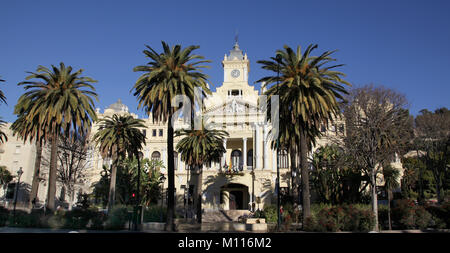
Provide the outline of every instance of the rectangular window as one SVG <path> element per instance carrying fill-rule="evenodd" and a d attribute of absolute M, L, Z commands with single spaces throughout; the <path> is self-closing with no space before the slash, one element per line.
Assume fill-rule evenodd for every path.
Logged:
<path fill-rule="evenodd" d="M 239 96 L 240 94 L 240 90 L 232 90 L 231 93 L 232 96 Z"/>
<path fill-rule="evenodd" d="M 156 137 L 157 134 L 156 129 L 153 129 L 152 134 L 153 137 Z"/>
<path fill-rule="evenodd" d="M 159 129 L 159 136 L 162 137 L 163 135 L 163 129 Z"/>
<path fill-rule="evenodd" d="M 142 130 L 143 135 L 146 137 L 146 130 L 144 130 L 146 129 Z"/>
<path fill-rule="evenodd" d="M 15 154 L 20 154 L 20 150 L 21 146 L 19 144 L 17 147 L 16 145 Z"/>

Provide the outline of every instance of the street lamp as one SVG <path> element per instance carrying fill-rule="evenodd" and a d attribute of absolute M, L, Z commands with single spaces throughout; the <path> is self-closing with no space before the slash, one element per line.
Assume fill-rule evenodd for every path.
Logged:
<path fill-rule="evenodd" d="M 22 167 L 21 166 L 17 172 L 18 176 L 18 181 L 16 185 L 14 200 L 13 215 L 14 221 L 15 223 L 16 210 L 17 198 L 19 189 L 20 181 L 21 176 L 23 173 Z"/>
<path fill-rule="evenodd" d="M 281 221 L 280 202 L 280 181 L 279 162 L 279 136 L 277 136 L 276 153 L 277 151 L 277 180 L 276 184 L 277 196 L 277 230 L 279 230 L 281 226 Z M 277 94 L 279 97 L 279 81 L 280 67 L 280 63 L 282 59 L 281 55 L 277 53 L 276 57 L 277 65 Z"/>
<path fill-rule="evenodd" d="M 140 161 L 143 157 L 143 153 L 141 152 L 137 152 L 136 155 L 136 156 L 138 164 L 137 186 L 136 193 L 135 213 L 135 230 L 138 230 L 138 224 L 140 224 L 140 219 L 142 215 L 142 209 L 140 206 L 140 180 L 141 168 Z"/>
<path fill-rule="evenodd" d="M 163 174 L 160 178 L 161 186 L 161 205 L 160 220 L 162 223 L 163 219 L 163 209 L 162 211 L 163 207 L 164 193 L 163 191 L 164 187 L 164 183 L 166 179 L 166 178 Z"/>

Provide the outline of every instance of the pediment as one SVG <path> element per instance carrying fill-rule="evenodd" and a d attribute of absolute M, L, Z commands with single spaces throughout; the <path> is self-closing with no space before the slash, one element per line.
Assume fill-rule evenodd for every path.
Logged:
<path fill-rule="evenodd" d="M 209 115 L 220 114 L 255 114 L 259 111 L 256 105 L 243 100 L 238 98 L 233 98 L 235 99 L 231 99 L 224 103 L 211 107 L 206 110 L 205 114 Z"/>

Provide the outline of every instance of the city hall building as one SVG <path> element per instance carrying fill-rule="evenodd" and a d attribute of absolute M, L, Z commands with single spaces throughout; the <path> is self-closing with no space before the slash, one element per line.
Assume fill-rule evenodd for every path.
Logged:
<path fill-rule="evenodd" d="M 203 166 L 202 180 L 203 184 L 202 207 L 205 212 L 213 210 L 249 210 L 253 208 L 263 208 L 264 204 L 276 201 L 275 186 L 277 171 L 277 162 L 276 152 L 271 149 L 271 122 L 265 121 L 266 113 L 258 103 L 260 92 L 248 83 L 250 64 L 248 57 L 243 53 L 237 42 L 230 52 L 224 56 L 222 63 L 224 76 L 223 84 L 203 101 L 205 108 L 201 116 L 205 122 L 210 123 L 228 132 L 229 136 L 224 140 L 224 146 L 226 150 L 220 162 L 212 162 Z M 147 138 L 146 144 L 142 151 L 145 158 L 154 159 L 160 159 L 167 166 L 167 123 L 159 122 L 153 122 L 151 117 L 144 119 L 147 127 L 144 132 Z M 177 207 L 184 207 L 187 198 L 193 194 L 197 175 L 192 175 L 188 167 L 181 160 L 181 155 L 174 151 L 175 181 Z M 282 152 L 279 158 L 281 181 L 280 186 L 284 189 L 290 186 L 289 158 L 287 152 Z M 99 118 L 112 115 L 116 113 L 123 114 L 128 113 L 128 107 L 119 100 L 117 103 L 113 104 L 102 113 L 98 110 Z M 94 166 L 99 172 L 104 163 L 98 151 L 94 157 Z M 178 129 L 191 126 L 180 117 L 174 124 L 174 128 Z M 177 137 L 173 140 L 175 148 L 181 137 Z M 167 179 L 167 168 L 162 168 L 161 171 Z M 97 127 L 93 126 L 93 135 Z M 167 180 L 164 187 L 167 188 Z"/>

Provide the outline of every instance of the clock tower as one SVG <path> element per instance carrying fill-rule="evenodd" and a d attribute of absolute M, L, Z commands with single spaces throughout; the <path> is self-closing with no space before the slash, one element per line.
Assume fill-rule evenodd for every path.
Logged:
<path fill-rule="evenodd" d="M 224 70 L 224 83 L 228 82 L 235 83 L 239 82 L 243 82 L 248 83 L 249 62 L 246 53 L 245 56 L 239 46 L 238 42 L 236 41 L 232 49 L 228 55 L 225 54 L 224 59 L 222 63 Z"/>
<path fill-rule="evenodd" d="M 259 92 L 254 89 L 254 87 L 248 84 L 248 77 L 250 66 L 248 58 L 246 53 L 244 54 L 240 47 L 236 39 L 234 46 L 229 52 L 229 54 L 225 54 L 224 59 L 222 63 L 224 74 L 224 78 L 223 85 L 217 88 L 217 93 L 221 95 L 223 98 L 232 99 L 244 99 L 249 97 L 247 96 L 257 96 Z"/>

